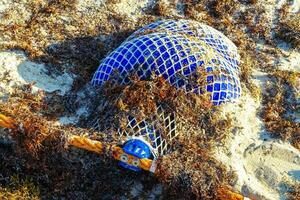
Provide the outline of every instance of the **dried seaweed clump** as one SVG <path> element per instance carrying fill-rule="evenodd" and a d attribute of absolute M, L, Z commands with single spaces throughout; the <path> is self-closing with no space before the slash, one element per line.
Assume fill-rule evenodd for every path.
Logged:
<path fill-rule="evenodd" d="M 239 4 L 239 2 L 235 0 L 226 1 L 208 0 L 207 0 L 199 2 L 195 1 L 185 1 L 184 4 L 184 12 L 186 17 L 200 22 L 204 22 L 206 24 L 211 25 L 218 29 L 223 31 L 227 28 L 232 27 L 232 22 L 230 18 L 236 10 Z"/>
<path fill-rule="evenodd" d="M 239 4 L 239 1 L 234 0 L 224 1 L 210 0 L 207 0 L 199 2 L 193 1 L 185 1 L 185 11 L 188 16 L 194 18 L 196 14 L 195 11 L 200 11 L 204 12 L 214 18 L 222 18 L 226 16 L 230 16 L 234 13 L 236 9 Z"/>
<path fill-rule="evenodd" d="M 160 0 L 158 0 L 156 4 L 153 9 L 153 14 L 155 14 L 161 17 L 177 19 L 175 18 L 182 18 L 182 17 L 178 15 L 177 11 L 176 2 Z"/>
<path fill-rule="evenodd" d="M 279 22 L 276 28 L 276 36 L 286 42 L 291 44 L 294 48 L 300 48 L 300 13 L 288 13 L 284 12 L 285 6 L 281 11 Z"/>
<path fill-rule="evenodd" d="M 39 197 L 47 199 L 60 198 L 64 196 L 69 199 L 77 198 L 81 199 L 88 194 L 91 198 L 98 191 L 99 196 L 109 192 L 113 186 L 118 185 L 113 181 L 106 181 L 104 186 L 101 182 L 95 181 L 95 174 L 100 171 L 98 175 L 99 180 L 107 180 L 113 176 L 118 182 L 122 182 L 122 177 L 119 178 L 113 174 L 119 174 L 112 164 L 112 159 L 104 159 L 108 157 L 96 158 L 100 156 L 94 155 L 94 159 L 84 158 L 78 152 L 74 151 L 67 152 L 65 146 L 67 137 L 72 134 L 79 135 L 87 134 L 88 130 L 82 128 L 76 127 L 61 126 L 57 124 L 57 120 L 51 114 L 46 99 L 47 95 L 42 92 L 32 94 L 31 86 L 29 85 L 21 88 L 17 88 L 7 101 L 0 104 L 0 113 L 10 117 L 15 121 L 14 126 L 11 130 L 0 130 L 9 134 L 13 140 L 13 147 L 0 145 L 0 175 L 1 179 L 0 186 L 0 197 L 16 197 L 32 199 Z M 36 196 L 37 193 L 28 187 L 23 186 L 23 182 L 16 183 L 14 187 L 10 185 L 14 182 L 11 177 L 13 173 L 20 177 L 30 176 L 30 187 L 36 185 L 44 185 L 40 190 L 40 195 Z M 88 191 L 74 192 L 74 190 L 80 190 L 81 186 L 89 187 L 96 182 L 98 188 L 94 188 Z M 82 159 L 89 166 L 87 170 L 82 164 Z M 104 135 L 97 134 L 99 139 Z M 123 177 L 124 181 L 129 181 Z M 102 169 L 98 170 L 100 165 Z M 82 151 L 81 153 L 89 154 Z M 104 170 L 106 172 L 101 174 Z"/>
<path fill-rule="evenodd" d="M 64 99 L 60 96 L 55 95 L 55 93 L 49 94 L 45 94 L 44 92 L 40 91 L 36 93 L 32 93 L 32 85 L 28 84 L 21 87 L 17 87 L 8 99 L 8 100 L 0 104 L 0 113 L 5 116 L 9 117 L 13 120 L 13 124 L 9 134 L 16 143 L 15 145 L 16 149 L 20 153 L 27 153 L 34 158 L 38 159 L 48 151 L 58 151 L 63 152 L 67 137 L 72 134 L 77 135 L 83 135 L 90 131 L 83 128 L 62 126 L 58 124 L 56 116 L 65 112 L 62 107 Z M 99 138 L 103 138 L 103 135 L 99 133 Z M 59 100 L 61 105 L 57 105 Z"/>
<path fill-rule="evenodd" d="M 115 102 L 114 105 L 119 110 L 116 116 L 124 114 L 127 115 L 131 115 L 139 119 L 147 118 L 157 110 L 157 105 L 164 105 L 165 109 L 171 112 L 176 112 L 181 119 L 190 123 L 197 123 L 198 117 L 204 115 L 209 112 L 212 107 L 212 104 L 210 100 L 210 94 L 206 93 L 202 95 L 197 95 L 193 93 L 186 93 L 184 90 L 178 89 L 170 85 L 163 77 L 154 77 L 150 80 L 139 80 L 136 76 L 131 76 L 131 85 L 119 86 L 115 86 L 108 84 L 105 88 L 105 95 L 109 103 L 110 102 Z"/>
<path fill-rule="evenodd" d="M 18 1 L 9 5 L 16 7 L 5 10 L 4 15 L 1 15 L 0 32 L 0 50 L 7 50 L 18 49 L 22 50 L 27 54 L 29 58 L 39 62 L 50 63 L 52 68 L 54 67 L 61 72 L 66 70 L 78 75 L 80 85 L 90 79 L 91 75 L 105 54 L 121 43 L 129 34 L 135 30 L 138 23 L 148 24 L 148 20 L 142 19 L 135 22 L 126 16 L 121 16 L 110 8 L 110 6 L 104 6 L 91 2 L 81 2 L 74 0 L 60 0 L 50 1 L 41 0 L 37 1 Z M 26 17 L 13 13 L 16 8 L 20 14 L 21 13 L 29 11 L 25 21 L 21 21 Z"/>
<path fill-rule="evenodd" d="M 9 176 L 10 181 L 9 186 L 4 188 L 3 189 L 0 184 L 0 197 L 2 199 L 29 199 L 36 200 L 40 199 L 40 192 L 38 187 L 33 183 L 32 179 L 28 177 L 24 178 L 21 179 L 18 175 L 14 175 L 10 177 Z"/>
<path fill-rule="evenodd" d="M 181 197 L 185 197 L 185 199 L 217 199 L 218 194 L 217 191 L 224 186 L 232 186 L 236 179 L 234 174 L 228 173 L 223 165 L 218 161 L 213 158 L 210 147 L 210 144 L 205 144 L 205 140 L 199 136 L 195 135 L 189 138 L 183 137 L 179 137 L 178 141 L 178 145 L 173 153 L 163 157 L 159 164 L 159 168 L 157 174 L 158 178 L 167 186 L 167 189 L 172 198 Z"/>
<path fill-rule="evenodd" d="M 290 141 L 293 146 L 300 149 L 300 124 L 293 120 L 295 119 L 285 116 L 290 112 L 299 112 L 299 106 L 297 106 L 296 93 L 297 81 L 297 77 L 299 77 L 299 73 L 295 72 L 280 71 L 276 71 L 271 78 L 275 81 L 267 86 L 266 91 L 268 95 L 265 95 L 263 99 L 264 109 L 262 115 L 267 129 L 271 134 L 284 140 Z"/>
<path fill-rule="evenodd" d="M 232 185 L 234 179 L 231 174 L 227 174 L 225 169 L 220 162 L 214 159 L 211 149 L 216 142 L 220 142 L 227 135 L 222 131 L 226 129 L 230 130 L 230 119 L 224 120 L 220 120 L 213 115 L 218 112 L 209 102 L 209 96 L 205 95 L 201 96 L 194 94 L 187 94 L 169 85 L 164 79 L 158 78 L 148 81 L 138 81 L 133 78 L 130 86 L 119 86 L 115 88 L 106 89 L 106 98 L 110 99 L 110 102 L 116 102 L 112 106 L 115 110 L 115 115 L 110 117 L 115 119 L 118 115 L 123 116 L 129 112 L 134 112 L 133 114 L 145 116 L 151 113 L 158 103 L 164 104 L 168 104 L 170 109 L 178 113 L 179 122 L 184 120 L 183 126 L 179 130 L 181 135 L 175 143 L 172 153 L 163 158 L 157 175 L 162 182 L 170 186 L 165 195 L 167 196 L 182 197 L 189 193 L 196 197 L 203 197 L 209 199 L 216 197 L 218 188 L 223 186 Z M 44 101 L 45 97 L 43 93 L 31 94 L 30 85 L 22 90 L 17 90 L 8 100 L 5 105 L 1 103 L 0 112 L 15 119 L 19 126 L 15 129 L 11 131 L 11 135 L 16 142 L 16 150 L 25 158 L 28 151 L 35 159 L 28 158 L 25 169 L 30 170 L 42 169 L 41 171 L 49 176 L 54 176 L 46 188 L 52 184 L 57 188 L 61 184 L 72 184 L 67 181 L 78 178 L 75 171 L 86 176 L 97 175 L 102 182 L 109 176 L 125 183 L 131 179 L 129 175 L 120 180 L 117 176 L 120 172 L 115 168 L 102 163 L 102 170 L 90 170 L 87 172 L 82 172 L 80 168 L 70 167 L 71 163 L 67 164 L 67 160 L 62 156 L 64 151 L 63 146 L 65 137 L 69 134 L 83 134 L 84 130 L 77 128 L 55 126 L 54 121 L 46 117 L 47 111 L 47 105 Z M 113 186 L 116 189 L 114 180 L 106 181 L 105 185 L 101 184 L 101 191 L 106 191 Z M 103 141 L 107 140 L 107 137 L 95 134 L 95 138 Z M 65 181 L 52 174 L 58 170 L 62 175 Z M 48 170 L 49 166 L 55 167 L 56 171 Z M 105 118 L 99 123 L 105 123 L 110 120 Z M 60 170 L 57 163 L 64 163 Z M 3 164 L 10 163 L 5 158 Z M 60 190 L 68 189 L 67 185 Z M 183 193 L 178 192 L 180 187 Z M 92 161 L 90 165 L 96 166 Z M 123 185 L 119 190 L 124 190 Z M 90 184 L 87 178 L 86 184 Z M 45 181 L 49 179 L 40 178 Z M 40 182 L 36 178 L 35 181 Z"/>
<path fill-rule="evenodd" d="M 111 102 L 115 102 L 115 106 L 119 111 L 118 116 L 125 116 L 129 114 L 134 116 L 138 119 L 142 119 L 152 114 L 156 110 L 158 105 L 168 105 L 164 108 L 176 113 L 178 125 L 180 124 L 179 130 L 179 137 L 175 139 L 171 152 L 163 157 L 160 161 L 157 176 L 168 188 L 166 192 L 168 197 L 176 198 L 181 197 L 194 199 L 193 198 L 215 199 L 218 188 L 225 186 L 232 185 L 235 179 L 233 174 L 227 173 L 223 165 L 213 157 L 212 149 L 217 143 L 221 143 L 231 129 L 231 119 L 218 119 L 218 108 L 211 105 L 209 92 L 203 95 L 197 95 L 193 93 L 187 93 L 170 85 L 167 81 L 160 77 L 145 81 L 138 80 L 132 77 L 132 84 L 127 86 L 109 87 L 106 88 L 106 97 Z"/>
<path fill-rule="evenodd" d="M 31 94 L 31 87 L 32 86 L 28 85 L 21 89 L 16 89 L 14 94 L 9 98 L 7 102 L 0 104 L 0 113 L 1 113 L 14 119 L 16 128 L 11 130 L 11 135 L 17 143 L 17 149 L 22 150 L 24 148 L 31 154 L 36 157 L 45 142 L 58 141 L 60 140 L 61 134 L 54 125 L 53 121 L 48 121 L 43 117 L 41 115 L 42 112 L 47 109 L 43 101 L 44 97 L 44 93 L 43 92 L 36 94 Z M 55 143 L 51 145 L 55 146 Z"/>
<path fill-rule="evenodd" d="M 290 200 L 299 200 L 300 198 L 300 184 L 297 184 L 293 187 L 289 187 L 291 188 L 293 188 L 289 190 L 286 195 L 287 195 L 287 199 Z"/>
<path fill-rule="evenodd" d="M 206 5 L 207 5 L 210 14 L 215 17 L 220 18 L 224 16 L 224 14 L 228 16 L 230 16 L 235 12 L 238 5 L 239 5 L 239 1 L 235 0 L 221 1 L 213 0 L 209 0 Z"/>
<path fill-rule="evenodd" d="M 174 145 L 172 153 L 164 156 L 160 162 L 158 173 L 159 179 L 168 186 L 168 190 L 174 197 L 182 196 L 188 199 L 217 199 L 218 194 L 217 193 L 220 187 L 231 187 L 234 183 L 236 179 L 233 173 L 226 171 L 225 167 L 217 160 L 213 156 L 213 149 L 216 145 L 220 144 L 231 130 L 231 118 L 221 119 L 217 117 L 219 111 L 211 108 L 206 111 L 195 112 L 199 115 L 192 115 L 194 121 L 184 120 L 185 115 L 180 120 L 184 121 L 180 130 L 180 135 Z M 192 110 L 187 109 L 185 113 L 192 113 Z"/>

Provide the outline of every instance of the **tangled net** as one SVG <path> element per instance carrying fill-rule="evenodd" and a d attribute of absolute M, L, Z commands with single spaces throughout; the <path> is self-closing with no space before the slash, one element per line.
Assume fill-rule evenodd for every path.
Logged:
<path fill-rule="evenodd" d="M 201 101 L 218 105 L 225 102 L 234 101 L 241 95 L 241 88 L 239 78 L 239 57 L 236 46 L 225 36 L 218 31 L 206 25 L 191 20 L 163 20 L 148 25 L 136 31 L 116 49 L 103 59 L 92 80 L 92 84 L 98 86 L 107 86 L 104 88 L 115 88 L 119 87 L 118 92 L 111 90 L 105 94 L 118 94 L 115 100 L 125 112 L 125 121 L 118 132 L 121 137 L 140 136 L 144 137 L 153 147 L 153 153 L 157 156 L 167 154 L 170 145 L 179 132 L 178 124 L 191 116 L 183 114 L 185 109 L 174 102 L 179 99 L 188 98 L 183 95 L 196 95 L 209 98 L 209 102 L 202 97 Z M 196 104 L 188 103 L 190 107 L 197 116 Z M 185 116 L 178 120 L 178 115 Z M 100 128 L 96 124 L 95 129 Z"/>

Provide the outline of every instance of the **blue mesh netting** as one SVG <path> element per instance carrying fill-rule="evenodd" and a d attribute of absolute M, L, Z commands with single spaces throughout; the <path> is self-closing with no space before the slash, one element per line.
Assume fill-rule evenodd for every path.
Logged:
<path fill-rule="evenodd" d="M 167 113 L 159 106 L 156 112 L 147 120 L 143 120 L 139 122 L 137 119 L 131 116 L 128 116 L 128 121 L 126 129 L 124 132 L 120 132 L 119 134 L 124 136 L 141 136 L 152 145 L 152 152 L 154 156 L 160 155 L 164 155 L 168 151 L 169 147 L 169 142 L 173 140 L 177 136 L 176 127 L 176 118 L 175 113 Z M 165 138 L 162 133 L 162 132 L 164 132 Z"/>
<path fill-rule="evenodd" d="M 164 77 L 171 85 L 183 89 L 187 92 L 193 92 L 199 94 L 207 92 L 211 92 L 211 99 L 214 105 L 218 105 L 223 102 L 237 99 L 241 93 L 241 88 L 238 75 L 239 75 L 239 57 L 236 46 L 223 34 L 209 26 L 196 22 L 188 20 L 162 20 L 148 25 L 138 30 L 134 33 L 116 49 L 105 58 L 101 62 L 99 67 L 95 73 L 92 80 L 93 85 L 102 85 L 109 80 L 115 81 L 120 84 L 126 84 L 130 82 L 129 75 L 136 74 L 142 79 L 146 79 L 152 76 L 153 74 Z M 195 80 L 203 78 L 203 75 L 206 80 L 200 84 Z"/>
<path fill-rule="evenodd" d="M 129 76 L 135 74 L 141 79 L 146 80 L 150 78 L 154 75 L 164 77 L 170 84 L 187 92 L 193 92 L 199 94 L 208 92 L 211 93 L 211 100 L 215 106 L 224 102 L 237 99 L 241 93 L 241 88 L 239 80 L 239 57 L 236 46 L 225 36 L 218 31 L 206 25 L 197 22 L 186 20 L 162 20 L 148 25 L 136 31 L 116 49 L 103 59 L 92 80 L 93 85 L 103 85 L 106 81 L 110 80 L 115 83 L 122 84 L 126 84 L 130 83 Z M 170 142 L 177 136 L 176 125 L 176 113 L 167 113 L 159 106 L 155 113 L 149 118 L 139 121 L 134 117 L 128 115 L 126 130 L 120 131 L 119 134 L 124 136 L 141 136 L 149 142 L 152 146 L 154 155 L 164 155 L 168 150 Z"/>

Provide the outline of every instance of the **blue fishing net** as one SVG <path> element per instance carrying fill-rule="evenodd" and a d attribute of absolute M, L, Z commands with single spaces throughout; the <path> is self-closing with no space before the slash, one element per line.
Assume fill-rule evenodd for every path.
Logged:
<path fill-rule="evenodd" d="M 163 155 L 167 153 L 169 149 L 170 145 L 170 141 L 171 141 L 178 135 L 176 131 L 177 124 L 176 123 L 176 117 L 175 113 L 168 113 L 163 110 L 161 106 L 159 106 L 155 113 L 154 113 L 147 119 L 139 121 L 134 117 L 130 116 L 127 117 L 128 122 L 125 130 L 119 132 L 120 135 L 130 137 L 134 136 L 138 137 L 140 136 L 147 141 L 148 141 L 152 148 L 151 149 L 152 153 L 155 157 Z"/>
<path fill-rule="evenodd" d="M 140 79 L 144 80 L 148 78 L 153 74 L 164 77 L 171 85 L 183 89 L 187 92 L 193 92 L 199 94 L 207 92 L 211 92 L 211 99 L 214 105 L 218 105 L 225 101 L 237 99 L 241 93 L 241 89 L 238 76 L 239 74 L 239 57 L 236 46 L 223 34 L 209 26 L 189 20 L 163 20 L 151 24 L 138 30 L 134 33 L 116 49 L 103 59 L 92 80 L 93 85 L 103 85 L 106 81 L 111 80 L 118 82 L 120 84 L 126 84 L 130 82 L 129 75 L 136 74 Z M 197 84 L 196 80 L 202 78 L 201 75 L 206 77 L 206 84 Z"/>
<path fill-rule="evenodd" d="M 117 48 L 101 61 L 100 65 L 94 75 L 92 81 L 93 85 L 101 86 L 109 80 L 113 83 L 120 84 L 130 84 L 130 75 L 136 75 L 142 80 L 147 80 L 154 76 L 162 77 L 170 83 L 171 85 L 188 93 L 192 92 L 198 94 L 210 93 L 211 102 L 215 105 L 219 105 L 224 102 L 237 100 L 241 93 L 241 87 L 239 79 L 239 57 L 236 46 L 223 34 L 211 27 L 191 20 L 162 20 L 150 24 L 136 31 L 130 36 Z M 167 114 L 159 109 L 158 112 L 154 113 L 155 119 L 149 119 L 138 122 L 134 117 L 128 116 L 127 123 L 127 129 L 121 133 L 127 136 L 141 136 L 147 139 L 155 150 L 157 155 L 163 155 L 166 151 L 168 146 L 167 142 L 173 139 L 176 135 L 175 113 Z M 162 137 L 162 132 L 166 132 L 165 137 Z M 162 122 L 158 120 L 162 118 Z M 159 129 L 157 124 L 160 124 Z"/>

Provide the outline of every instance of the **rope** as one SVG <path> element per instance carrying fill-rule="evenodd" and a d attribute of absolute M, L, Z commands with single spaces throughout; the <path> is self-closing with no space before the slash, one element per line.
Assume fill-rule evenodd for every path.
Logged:
<path fill-rule="evenodd" d="M 90 151 L 100 154 L 102 154 L 104 149 L 104 144 L 99 141 L 89 139 L 89 138 L 78 136 L 72 135 L 74 136 L 69 137 L 68 143 L 76 147 Z"/>
<path fill-rule="evenodd" d="M 2 114 L 0 114 L 0 126 L 4 128 L 13 129 L 17 128 L 16 127 L 14 120 Z"/>
<path fill-rule="evenodd" d="M 100 154 L 103 154 L 105 149 L 105 146 L 102 142 L 94 140 L 89 139 L 89 138 L 78 136 L 72 135 L 74 136 L 69 137 L 69 139 L 68 143 L 73 146 L 90 151 Z M 140 162 L 139 167 L 147 171 L 152 171 L 154 172 L 156 167 L 155 165 L 155 161 L 154 161 L 150 159 L 142 158 L 144 159 L 139 159 Z M 115 159 L 121 161 L 120 156 L 125 153 L 124 152 L 123 149 L 117 146 L 111 146 L 111 148 L 109 148 L 111 151 L 112 155 Z M 130 158 L 130 160 L 133 160 L 134 156 L 130 155 L 128 155 Z"/>

